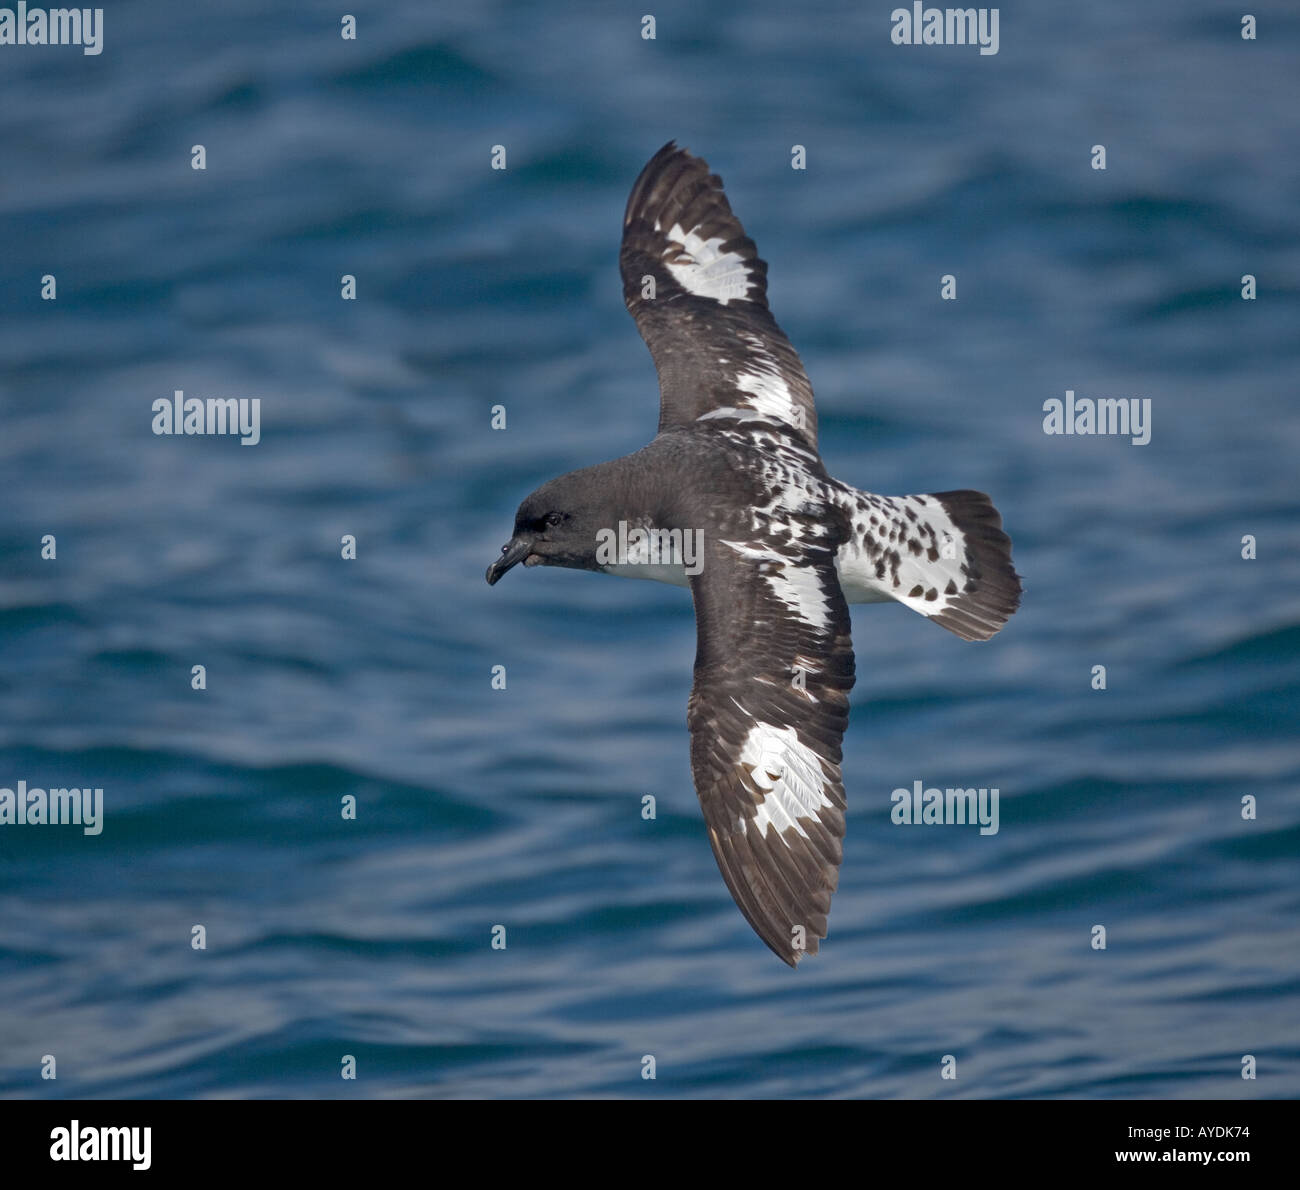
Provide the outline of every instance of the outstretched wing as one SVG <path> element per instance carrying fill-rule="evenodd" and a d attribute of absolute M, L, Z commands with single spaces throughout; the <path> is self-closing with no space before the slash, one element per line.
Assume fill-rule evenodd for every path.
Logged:
<path fill-rule="evenodd" d="M 766 266 L 727 202 L 720 178 L 710 174 L 707 163 L 669 142 L 650 160 L 635 183 L 626 208 L 620 259 L 625 301 L 655 361 L 661 389 L 660 430 L 716 419 L 719 423 L 762 422 L 816 450 L 816 418 L 812 391 L 799 357 L 767 308 Z"/>
<path fill-rule="evenodd" d="M 816 953 L 837 884 L 845 825 L 845 804 L 840 764 L 854 671 L 849 612 L 838 582 L 830 548 L 797 540 L 713 540 L 699 574 L 691 578 L 699 638 L 689 715 L 693 775 L 715 857 L 738 907 L 765 943 L 791 967 L 806 953 Z"/>

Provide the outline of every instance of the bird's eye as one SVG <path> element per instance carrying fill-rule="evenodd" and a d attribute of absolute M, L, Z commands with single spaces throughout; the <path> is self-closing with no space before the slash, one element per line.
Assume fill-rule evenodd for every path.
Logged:
<path fill-rule="evenodd" d="M 545 524 L 549 527 L 554 527 L 561 523 L 565 516 L 558 512 L 550 512 L 545 518 Z"/>

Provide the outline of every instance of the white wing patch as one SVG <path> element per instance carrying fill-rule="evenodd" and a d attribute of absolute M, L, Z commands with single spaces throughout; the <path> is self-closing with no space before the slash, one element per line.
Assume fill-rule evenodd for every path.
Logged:
<path fill-rule="evenodd" d="M 761 337 L 743 332 L 741 337 L 749 344 L 752 354 L 747 370 L 736 376 L 735 388 L 751 397 L 753 409 L 760 414 L 783 424 L 803 427 L 803 415 L 779 366 L 773 359 Z"/>
<path fill-rule="evenodd" d="M 746 372 L 736 376 L 735 387 L 753 398 L 753 408 L 760 415 L 789 425 L 793 419 L 794 403 L 786 383 L 779 375 L 763 372 Z"/>
<path fill-rule="evenodd" d="M 766 548 L 757 548 L 740 542 L 725 541 L 721 542 L 746 558 L 759 560 L 761 564 L 758 573 L 768 584 L 774 596 L 805 623 L 821 631 L 826 631 L 830 628 L 831 617 L 826 595 L 815 568 L 797 564 Z"/>
<path fill-rule="evenodd" d="M 724 406 L 699 415 L 696 421 L 705 421 L 713 419 L 723 419 L 733 421 L 766 422 L 768 419 L 752 409 L 748 409 L 731 406 Z"/>
<path fill-rule="evenodd" d="M 731 300 L 745 299 L 752 282 L 743 257 L 737 253 L 721 251 L 722 237 L 703 240 L 695 231 L 685 232 L 679 224 L 674 224 L 667 234 L 672 249 L 678 250 L 676 260 L 666 256 L 664 263 L 676 282 L 693 295 L 714 300 L 725 306 Z M 656 222 L 655 231 L 661 230 Z"/>
<path fill-rule="evenodd" d="M 754 785 L 764 795 L 754 812 L 754 822 L 764 839 L 770 826 L 780 834 L 791 829 L 804 838 L 808 837 L 800 820 L 819 820 L 819 810 L 834 805 L 825 793 L 825 779 L 819 757 L 799 740 L 793 727 L 780 728 L 757 721 L 747 735 L 739 756 L 740 764 L 749 768 Z"/>

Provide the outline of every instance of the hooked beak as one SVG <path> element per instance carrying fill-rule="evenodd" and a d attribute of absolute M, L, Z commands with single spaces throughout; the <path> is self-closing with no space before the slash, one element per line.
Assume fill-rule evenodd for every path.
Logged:
<path fill-rule="evenodd" d="M 488 567 L 486 573 L 486 580 L 489 585 L 494 585 L 502 575 L 527 557 L 530 553 L 534 544 L 533 539 L 516 536 L 502 548 L 502 555 Z"/>

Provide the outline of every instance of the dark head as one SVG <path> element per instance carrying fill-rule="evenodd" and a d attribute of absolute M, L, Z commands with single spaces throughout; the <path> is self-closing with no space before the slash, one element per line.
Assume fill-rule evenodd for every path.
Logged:
<path fill-rule="evenodd" d="M 599 569 L 596 559 L 597 533 L 603 526 L 586 496 L 591 490 L 591 482 L 587 477 L 589 469 L 562 476 L 543 485 L 522 501 L 516 515 L 513 538 L 502 549 L 501 556 L 487 568 L 486 578 L 489 585 L 495 584 L 503 574 L 521 561 L 527 566 L 546 565 L 592 570 Z"/>

